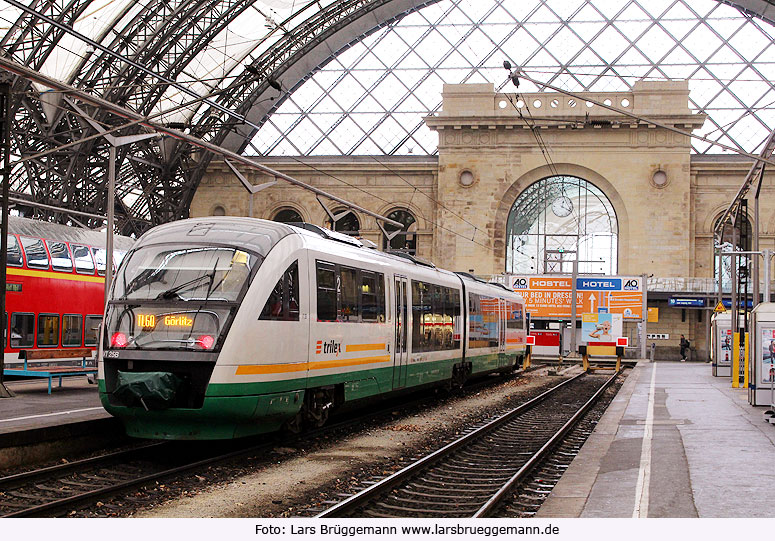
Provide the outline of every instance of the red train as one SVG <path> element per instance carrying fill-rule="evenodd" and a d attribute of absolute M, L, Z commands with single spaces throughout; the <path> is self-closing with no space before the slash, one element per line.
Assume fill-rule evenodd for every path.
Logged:
<path fill-rule="evenodd" d="M 22 349 L 60 349 L 89 347 L 95 349 L 98 341 L 97 331 L 104 309 L 104 282 L 106 254 L 106 234 L 101 232 L 10 216 L 7 260 L 6 315 L 8 323 L 6 331 L 4 355 L 6 369 L 20 362 L 18 352 Z M 114 264 L 117 266 L 134 241 L 127 237 L 115 236 L 114 241 Z"/>

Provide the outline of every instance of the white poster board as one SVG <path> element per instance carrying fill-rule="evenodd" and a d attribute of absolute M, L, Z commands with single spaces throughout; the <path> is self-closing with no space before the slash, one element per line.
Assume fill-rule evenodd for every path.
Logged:
<path fill-rule="evenodd" d="M 603 345 L 616 346 L 616 340 L 623 336 L 622 314 L 600 313 L 591 313 L 587 314 L 582 314 L 582 343 L 590 345 Z"/>
<path fill-rule="evenodd" d="M 761 327 L 761 383 L 772 383 L 775 371 L 775 327 Z"/>

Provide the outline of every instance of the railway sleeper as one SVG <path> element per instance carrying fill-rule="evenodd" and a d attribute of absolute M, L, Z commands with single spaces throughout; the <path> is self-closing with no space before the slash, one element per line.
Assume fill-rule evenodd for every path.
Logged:
<path fill-rule="evenodd" d="M 48 502 L 57 500 L 53 498 L 42 496 L 39 494 L 30 494 L 14 491 L 6 493 L 13 497 L 17 498 L 21 500 L 34 501 Z"/>
<path fill-rule="evenodd" d="M 421 490 L 442 492 L 453 493 L 464 493 L 487 494 L 491 494 L 491 488 L 474 489 L 466 488 L 460 488 L 438 487 L 427 485 L 422 485 L 417 483 L 413 483 L 408 486 L 423 491 Z"/>
<path fill-rule="evenodd" d="M 510 461 L 504 464 L 503 461 L 493 461 L 491 466 L 487 464 L 473 465 L 451 464 L 436 469 L 437 471 L 444 472 L 449 472 L 455 474 L 459 474 L 464 472 L 468 472 L 476 474 L 497 476 L 505 472 L 513 471 L 513 467 L 514 462 Z"/>
<path fill-rule="evenodd" d="M 439 481 L 426 478 L 420 478 L 422 479 L 415 482 L 421 482 L 426 483 L 429 485 L 437 485 L 448 488 L 451 483 L 447 480 Z M 481 487 L 482 489 L 486 489 L 491 490 L 493 483 L 477 483 L 469 482 L 465 484 L 468 488 L 475 487 Z"/>
<path fill-rule="evenodd" d="M 425 478 L 432 478 L 434 477 L 447 484 L 464 483 L 480 483 L 482 484 L 487 483 L 491 484 L 493 483 L 504 482 L 512 476 L 508 475 L 503 475 L 495 477 L 472 477 L 465 475 L 450 474 L 446 476 L 442 476 L 438 474 L 428 473 Z"/>
<path fill-rule="evenodd" d="M 71 490 L 61 487 L 56 487 L 45 485 L 35 484 L 34 487 L 39 490 L 44 491 L 51 492 L 59 494 L 75 494 L 76 491 Z"/>
<path fill-rule="evenodd" d="M 434 503 L 438 501 L 445 503 L 441 500 L 448 500 L 449 498 L 453 498 L 457 500 L 464 500 L 469 501 L 474 500 L 479 501 L 484 497 L 486 493 L 482 492 L 475 494 L 471 494 L 470 492 L 456 491 L 452 494 L 436 494 L 425 492 L 417 492 L 406 489 L 401 489 L 400 493 L 407 496 L 417 496 L 424 499 L 429 503 Z M 399 496 L 393 495 L 393 498 L 403 501 L 417 501 L 409 497 L 405 500 Z"/>
<path fill-rule="evenodd" d="M 466 511 L 472 513 L 479 509 L 480 506 L 470 506 L 466 507 L 456 503 L 448 503 L 451 508 L 453 505 L 457 509 L 432 508 L 434 509 L 423 508 L 425 509 L 409 508 L 388 504 L 384 502 L 378 502 L 375 504 L 381 508 L 403 512 L 404 513 L 409 512 L 431 518 L 438 514 L 442 514 L 452 516 L 464 516 Z"/>
<path fill-rule="evenodd" d="M 482 479 L 498 479 L 511 477 L 522 465 L 523 461 L 518 462 L 496 463 L 490 466 L 484 465 L 478 468 L 460 468 L 444 469 L 440 471 L 456 476 L 465 475 L 473 477 L 475 476 Z"/>

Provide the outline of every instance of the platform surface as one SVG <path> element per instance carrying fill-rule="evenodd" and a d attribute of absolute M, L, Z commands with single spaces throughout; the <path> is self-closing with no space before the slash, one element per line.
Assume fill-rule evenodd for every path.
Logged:
<path fill-rule="evenodd" d="M 763 412 L 766 408 L 749 406 L 746 389 L 732 389 L 729 378 L 712 377 L 710 364 L 696 363 L 640 361 L 632 372 L 578 455 L 539 512 L 538 517 L 775 517 L 775 426 L 764 421 Z"/>
<path fill-rule="evenodd" d="M 13 398 L 0 398 L 0 434 L 22 431 L 110 417 L 108 413 L 101 406 L 98 394 L 97 385 L 89 384 L 85 376 L 64 377 L 62 387 L 58 387 L 58 378 L 53 382 L 51 395 L 47 394 L 48 379 L 6 381 L 6 387 L 17 395 Z"/>

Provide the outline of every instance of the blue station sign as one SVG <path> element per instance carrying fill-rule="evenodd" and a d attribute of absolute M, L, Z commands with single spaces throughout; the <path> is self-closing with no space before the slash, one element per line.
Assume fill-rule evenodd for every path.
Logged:
<path fill-rule="evenodd" d="M 684 307 L 705 307 L 706 303 L 704 298 L 671 297 L 668 301 L 669 306 Z"/>

